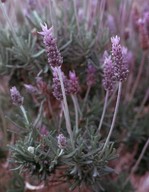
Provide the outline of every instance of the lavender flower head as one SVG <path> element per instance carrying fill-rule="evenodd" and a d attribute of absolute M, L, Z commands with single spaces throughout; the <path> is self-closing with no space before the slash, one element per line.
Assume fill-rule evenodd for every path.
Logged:
<path fill-rule="evenodd" d="M 109 56 L 105 58 L 104 65 L 104 77 L 102 82 L 105 90 L 108 91 L 110 92 L 108 93 L 112 93 L 114 88 L 115 83 L 114 82 L 114 67 L 112 61 L 111 56 Z"/>
<path fill-rule="evenodd" d="M 123 54 L 124 50 L 123 50 L 121 45 L 120 44 L 120 37 L 116 36 L 111 38 L 112 46 L 112 56 L 114 68 L 114 74 L 115 80 L 119 81 L 123 82 L 122 81 L 126 80 L 127 76 L 129 71 L 128 72 L 128 67 L 124 61 L 125 61 L 125 54 Z"/>
<path fill-rule="evenodd" d="M 58 146 L 61 150 L 62 149 L 66 148 L 67 144 L 67 142 L 66 138 L 63 134 L 59 134 L 57 137 Z"/>
<path fill-rule="evenodd" d="M 11 88 L 10 91 L 12 102 L 14 105 L 19 106 L 23 105 L 23 101 L 24 99 L 20 94 L 16 87 L 15 86 Z"/>
<path fill-rule="evenodd" d="M 46 23 L 45 25 L 41 25 L 42 29 L 42 30 L 43 31 L 38 33 L 44 36 L 43 40 L 46 50 L 48 58 L 48 62 L 51 67 L 58 67 L 62 65 L 63 61 L 63 59 L 58 49 L 56 44 L 56 40 L 53 36 L 53 30 L 52 26 L 50 29 L 48 29 Z"/>
<path fill-rule="evenodd" d="M 62 100 L 63 100 L 62 90 L 61 89 L 61 85 L 58 74 L 58 70 L 57 72 L 58 68 L 56 67 L 51 69 L 53 70 L 53 83 L 52 85 L 53 93 L 53 94 L 56 99 L 61 101 Z M 62 71 L 61 70 L 63 81 L 64 86 L 65 90 L 65 93 L 68 94 L 69 94 L 69 82 L 68 80 Z"/>
<path fill-rule="evenodd" d="M 69 75 L 69 90 L 70 94 L 77 94 L 79 91 L 79 87 L 80 89 L 79 84 L 78 77 L 77 77 L 75 72 L 71 72 L 70 70 Z"/>
<path fill-rule="evenodd" d="M 96 69 L 93 65 L 89 64 L 87 70 L 87 85 L 90 87 L 94 85 L 95 85 L 96 81 Z"/>

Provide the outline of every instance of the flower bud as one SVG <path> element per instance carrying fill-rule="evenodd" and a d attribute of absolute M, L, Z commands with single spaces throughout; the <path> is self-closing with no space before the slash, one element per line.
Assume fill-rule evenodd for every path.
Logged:
<path fill-rule="evenodd" d="M 67 143 L 66 137 L 62 134 L 59 134 L 57 137 L 58 146 L 60 149 L 64 149 L 66 147 Z"/>
<path fill-rule="evenodd" d="M 87 70 L 87 85 L 90 87 L 94 85 L 95 85 L 96 81 L 96 68 L 91 64 L 89 64 Z"/>
<path fill-rule="evenodd" d="M 78 78 L 75 73 L 76 72 L 71 72 L 70 70 L 69 75 L 69 90 L 70 94 L 77 94 L 79 90 L 79 83 Z"/>

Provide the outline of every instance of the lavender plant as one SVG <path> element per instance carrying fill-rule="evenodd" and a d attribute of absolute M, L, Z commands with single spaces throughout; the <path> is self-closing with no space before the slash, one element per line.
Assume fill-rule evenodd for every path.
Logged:
<path fill-rule="evenodd" d="M 78 80 L 76 77 L 75 73 L 69 72 L 70 80 L 65 76 L 62 70 L 62 58 L 58 49 L 52 33 L 52 29 L 48 29 L 46 25 L 42 27 L 42 32 L 39 33 L 44 36 L 44 43 L 47 51 L 48 61 L 53 73 L 53 95 L 61 102 L 62 110 L 66 123 L 67 137 L 61 133 L 55 138 L 55 134 L 50 132 L 47 137 L 41 138 L 39 142 L 33 140 L 33 129 L 29 134 L 24 141 L 18 141 L 14 147 L 11 146 L 13 157 L 20 165 L 18 168 L 24 169 L 26 168 L 34 174 L 40 175 L 41 179 L 45 179 L 53 173 L 61 167 L 65 167 L 65 172 L 63 175 L 64 179 L 68 180 L 69 182 L 73 181 L 75 183 L 71 186 L 71 190 L 84 183 L 97 189 L 99 185 L 98 183 L 100 178 L 106 174 L 113 172 L 112 168 L 108 167 L 108 162 L 117 156 L 113 147 L 113 142 L 109 141 L 113 129 L 120 99 L 121 84 L 125 77 L 126 79 L 127 68 L 125 60 L 118 37 L 112 39 L 113 46 L 112 53 L 113 61 L 106 59 L 104 86 L 107 87 L 107 91 L 111 91 L 111 83 L 117 80 L 119 81 L 119 86 L 118 97 L 115 111 L 109 134 L 104 143 L 101 139 L 99 133 L 96 133 L 96 127 L 92 128 L 90 124 L 86 125 L 88 127 L 80 127 L 79 122 L 79 105 L 73 96 L 73 102 L 75 110 L 75 125 L 74 127 L 71 121 L 68 105 L 68 101 L 66 95 L 71 94 L 77 94 L 79 87 Z M 20 96 L 16 89 L 11 93 L 12 101 L 16 104 L 20 97 Z M 89 88 L 93 85 L 94 77 L 88 74 L 88 82 Z M 22 110 L 26 123 L 29 124 L 25 110 Z M 44 146 L 40 146 L 43 141 Z M 108 69 L 112 74 L 108 73 Z M 91 66 L 88 67 L 91 71 Z"/>
<path fill-rule="evenodd" d="M 135 161 L 140 163 L 146 153 L 141 153 L 141 149 L 144 151 L 143 147 L 148 140 L 148 133 L 146 132 L 148 121 L 148 117 L 143 110 L 147 106 L 148 100 L 147 83 L 147 63 L 148 41 L 148 9 L 140 11 L 128 1 L 122 2 L 118 2 L 114 8 L 115 14 L 111 7 L 111 2 L 89 0 L 89 5 L 84 1 L 70 1 L 66 0 L 62 1 L 55 1 L 43 2 L 42 7 L 40 1 L 28 1 L 26 7 L 22 4 L 16 6 L 16 12 L 13 19 L 9 16 L 7 4 L 11 6 L 10 2 L 0 3 L 2 12 L 1 27 L 7 23 L 7 28 L 1 28 L 0 39 L 0 65 L 1 74 L 5 74 L 10 75 L 9 83 L 11 88 L 10 93 L 12 101 L 19 116 L 17 119 L 11 114 L 11 118 L 6 117 L 17 127 L 19 127 L 20 136 L 15 136 L 16 141 L 10 145 L 12 167 L 17 170 L 23 175 L 27 175 L 37 176 L 39 180 L 55 182 L 59 184 L 67 182 L 70 190 L 77 188 L 82 189 L 83 185 L 87 187 L 92 191 L 108 191 L 111 189 L 117 191 L 131 191 L 128 180 L 132 174 L 124 176 L 123 174 L 116 176 L 113 168 L 110 164 L 118 155 L 115 148 L 119 147 L 118 143 L 122 141 L 124 145 L 133 148 L 134 143 L 139 145 Z M 117 182 L 112 181 L 111 172 L 117 177 Z M 129 47 L 132 51 L 128 51 L 123 45 Z M 106 187 L 105 180 L 111 181 Z M 129 170 L 121 172 L 131 172 L 131 166 Z M 138 86 L 141 81 L 144 86 Z M 18 91 L 15 86 L 17 86 L 23 96 Z M 25 11 L 21 10 L 19 7 L 23 8 L 25 7 Z M 128 12 L 125 11 L 131 9 L 132 13 Z M 140 74 L 144 73 L 144 79 Z M 122 15 L 116 18 L 115 15 Z M 138 98 L 137 93 L 141 93 Z M 18 128 L 14 131 L 18 132 Z M 136 100 L 133 100 L 135 95 Z M 140 153 L 144 155 L 139 156 Z"/>

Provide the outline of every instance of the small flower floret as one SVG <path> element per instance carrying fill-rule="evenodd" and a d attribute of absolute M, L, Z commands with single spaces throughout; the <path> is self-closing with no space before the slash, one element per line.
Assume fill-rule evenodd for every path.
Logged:
<path fill-rule="evenodd" d="M 20 93 L 15 86 L 11 88 L 10 91 L 12 102 L 14 105 L 19 106 L 23 105 L 23 101 L 24 99 L 20 94 Z"/>

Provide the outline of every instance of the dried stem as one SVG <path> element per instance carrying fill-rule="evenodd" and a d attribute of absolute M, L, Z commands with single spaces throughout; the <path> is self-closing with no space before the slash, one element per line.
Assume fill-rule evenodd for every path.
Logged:
<path fill-rule="evenodd" d="M 125 187 L 133 174 L 137 169 L 139 164 L 140 164 L 141 161 L 146 151 L 148 146 L 149 146 L 149 138 L 148 138 L 141 152 L 139 157 L 134 166 L 133 166 L 129 175 L 124 183 L 123 188 L 125 188 Z"/>
<path fill-rule="evenodd" d="M 142 101 L 137 113 L 135 116 L 134 121 L 132 127 L 133 128 L 135 128 L 136 124 L 140 114 L 143 109 L 145 104 L 148 99 L 149 95 L 149 88 L 146 92 L 146 93 Z"/>
<path fill-rule="evenodd" d="M 130 97 L 130 99 L 132 99 L 135 93 L 139 83 L 141 76 L 143 70 L 144 64 L 146 54 L 147 53 L 143 52 L 143 55 L 141 63 L 139 69 L 135 82 L 133 87 L 132 90 Z"/>

